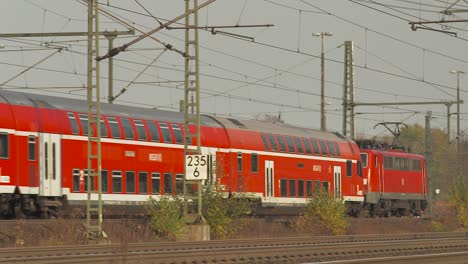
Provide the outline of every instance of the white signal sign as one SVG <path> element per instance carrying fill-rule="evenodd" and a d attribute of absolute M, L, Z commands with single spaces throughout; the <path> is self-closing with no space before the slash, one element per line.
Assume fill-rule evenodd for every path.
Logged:
<path fill-rule="evenodd" d="M 206 180 L 208 175 L 208 156 L 206 155 L 188 155 L 186 156 L 185 157 L 185 161 L 186 167 L 185 165 L 186 175 L 186 180 Z"/>

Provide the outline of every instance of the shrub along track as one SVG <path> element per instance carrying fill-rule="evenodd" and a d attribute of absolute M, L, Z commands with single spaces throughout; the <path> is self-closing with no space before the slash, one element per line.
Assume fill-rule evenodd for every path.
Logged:
<path fill-rule="evenodd" d="M 468 252 L 468 233 L 463 232 L 455 233 L 427 233 L 383 236 L 379 235 L 349 236 L 321 237 L 302 237 L 269 239 L 184 242 L 167 242 L 132 244 L 116 245 L 93 245 L 66 247 L 50 247 L 8 248 L 0 249 L 0 263 L 143 263 L 173 264 L 192 263 L 300 263 L 312 261 L 321 261 L 410 255 L 449 252 Z"/>

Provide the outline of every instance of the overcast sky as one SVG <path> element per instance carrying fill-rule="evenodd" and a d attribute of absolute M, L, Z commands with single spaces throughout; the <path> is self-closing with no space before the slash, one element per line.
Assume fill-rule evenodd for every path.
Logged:
<path fill-rule="evenodd" d="M 456 1 L 420 0 L 382 0 L 376 1 L 320 0 L 218 0 L 200 12 L 200 25 L 220 26 L 274 24 L 268 28 L 234 28 L 221 30 L 246 37 L 241 39 L 200 30 L 202 113 L 251 119 L 260 114 L 279 115 L 287 123 L 310 128 L 320 128 L 320 38 L 311 36 L 313 32 L 333 32 L 333 36 L 325 38 L 326 64 L 325 78 L 327 129 L 341 132 L 342 110 L 344 41 L 351 40 L 355 45 L 355 101 L 360 102 L 424 102 L 456 99 L 456 75 L 450 74 L 450 70 L 468 70 L 466 66 L 468 59 L 468 23 L 438 24 L 428 25 L 434 29 L 453 32 L 457 35 L 419 29 L 413 32 L 407 21 L 465 19 L 468 13 L 459 13 L 455 16 L 447 16 L 439 13 Z M 85 99 L 86 69 L 86 38 L 50 38 L 2 38 L 0 44 L 4 46 L 0 51 L 0 83 L 4 83 L 1 89 L 9 89 Z M 183 95 L 183 57 L 174 51 L 163 51 L 161 44 L 150 38 L 129 47 L 128 51 L 115 56 L 115 95 L 128 85 L 128 90 L 117 99 L 116 103 L 158 108 L 177 111 Z M 87 7 L 80 0 L 1 0 L 0 21 L 1 33 L 42 32 L 65 32 L 86 31 Z M 153 16 L 163 22 L 184 13 L 184 0 L 101 0 L 102 9 L 146 33 L 160 25 Z M 356 107 L 356 134 L 368 137 L 382 134 L 383 128 L 373 128 L 376 123 L 387 121 L 400 121 L 410 124 L 420 123 L 423 127 L 426 111 L 432 110 L 434 117 L 432 125 L 446 130 L 446 108 L 443 104 L 430 106 Z M 153 37 L 184 50 L 183 30 L 166 30 L 155 33 Z M 100 29 L 126 31 L 128 27 L 102 14 Z M 54 53 L 58 46 L 66 48 L 17 78 L 11 79 L 25 69 Z M 468 129 L 468 103 L 461 106 L 461 130 Z M 107 96 L 107 60 L 101 63 L 103 96 Z M 468 75 L 460 75 L 461 99 L 466 100 L 468 89 Z M 114 45 L 119 46 L 136 38 L 126 36 L 116 40 Z M 453 8 L 468 9 L 468 4 L 460 0 Z M 452 115 L 452 136 L 456 133 L 456 118 Z M 107 41 L 102 40 L 101 53 L 105 52 Z M 456 112 L 455 104 L 450 111 Z"/>

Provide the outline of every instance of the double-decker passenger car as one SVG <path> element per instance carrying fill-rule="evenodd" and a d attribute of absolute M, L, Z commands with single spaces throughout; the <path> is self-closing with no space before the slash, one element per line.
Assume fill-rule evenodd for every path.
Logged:
<path fill-rule="evenodd" d="M 326 190 L 350 203 L 360 204 L 364 198 L 359 149 L 355 143 L 339 134 L 291 126 L 286 124 L 252 120 L 241 120 L 204 115 L 201 119 L 201 142 L 203 154 L 209 154 L 216 169 L 212 170 L 209 181 L 217 183 L 217 190 L 232 193 L 249 193 L 259 198 L 264 205 L 303 205 L 311 195 L 319 190 Z M 66 204 L 79 204 L 86 200 L 88 120 L 86 101 L 73 99 L 6 91 L 0 91 L 0 154 L 0 215 L 4 217 L 33 216 L 47 216 L 56 214 Z M 151 196 L 169 195 L 174 196 L 182 193 L 184 157 L 183 151 L 184 132 L 183 125 L 184 115 L 181 113 L 102 103 L 102 119 L 99 127 L 102 137 L 102 187 L 104 204 L 133 205 L 143 203 Z M 93 190 L 97 185 L 97 180 L 94 176 L 92 180 Z M 96 126 L 91 129 L 96 134 Z M 194 138 L 189 144 L 196 143 Z"/>

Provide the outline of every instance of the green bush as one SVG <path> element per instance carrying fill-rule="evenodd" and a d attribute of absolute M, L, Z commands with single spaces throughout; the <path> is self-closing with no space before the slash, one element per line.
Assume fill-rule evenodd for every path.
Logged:
<path fill-rule="evenodd" d="M 172 199 L 165 196 L 161 196 L 159 201 L 158 201 L 151 197 L 148 199 L 146 208 L 151 218 L 149 225 L 150 228 L 154 233 L 157 237 L 170 240 L 175 240 L 179 238 L 184 234 L 186 226 L 185 220 L 183 216 L 183 204 L 182 200 L 176 199 Z"/>
<path fill-rule="evenodd" d="M 341 235 L 346 233 L 346 229 L 349 225 L 346 215 L 347 208 L 343 201 L 334 198 L 328 193 L 324 192 L 320 192 L 310 199 L 300 217 L 296 220 L 295 225 L 296 228 L 302 231 L 307 231 L 316 224 L 326 229 L 331 233 L 335 235 Z"/>
<path fill-rule="evenodd" d="M 233 197 L 226 197 L 226 193 L 217 192 L 208 187 L 203 190 L 203 208 L 202 213 L 208 224 L 213 235 L 219 239 L 225 239 L 231 237 L 235 231 L 241 229 L 243 223 L 242 218 L 247 215 L 250 211 L 253 199 L 244 195 Z"/>
<path fill-rule="evenodd" d="M 457 217 L 459 224 L 463 227 L 468 227 L 468 186 L 465 185 L 461 176 L 455 182 L 452 187 L 450 198 L 450 203 L 454 208 L 456 212 Z"/>

